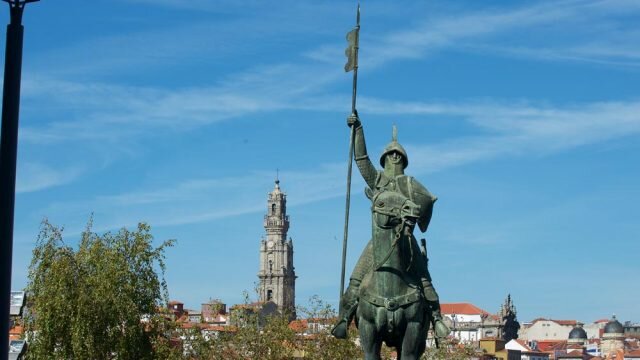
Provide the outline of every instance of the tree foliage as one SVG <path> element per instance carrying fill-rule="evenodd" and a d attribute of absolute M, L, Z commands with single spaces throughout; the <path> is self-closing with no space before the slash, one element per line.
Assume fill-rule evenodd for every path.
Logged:
<path fill-rule="evenodd" d="M 187 359 L 225 359 L 234 360 L 257 359 L 271 359 L 275 360 L 290 359 L 294 356 L 296 349 L 296 336 L 293 330 L 289 328 L 289 318 L 287 314 L 261 315 L 259 309 L 251 309 L 248 293 L 245 293 L 245 307 L 247 311 L 242 314 L 242 320 L 237 327 L 233 326 L 231 331 L 208 335 L 191 331 L 184 336 L 189 348 Z"/>
<path fill-rule="evenodd" d="M 461 344 L 456 341 L 446 340 L 442 340 L 439 347 L 432 346 L 427 348 L 421 359 L 426 360 L 465 360 L 478 358 L 478 350 L 468 344 Z"/>
<path fill-rule="evenodd" d="M 123 229 L 115 233 L 98 234 L 91 231 L 91 220 L 83 233 L 76 249 L 64 242 L 62 229 L 43 220 L 29 269 L 28 306 L 25 323 L 30 345 L 27 355 L 29 359 L 138 359 L 195 360 L 228 359 L 233 360 L 256 359 L 280 360 L 297 358 L 314 359 L 360 359 L 364 354 L 357 343 L 358 331 L 352 326 L 347 340 L 335 339 L 329 332 L 336 318 L 336 311 L 317 296 L 310 298 L 307 306 L 298 306 L 297 313 L 307 320 L 308 329 L 302 333 L 294 331 L 290 326 L 288 314 L 265 316 L 258 311 L 242 313 L 242 325 L 228 327 L 228 331 L 206 332 L 197 324 L 187 331 L 178 327 L 164 306 L 168 301 L 167 287 L 163 277 L 165 269 L 164 252 L 174 241 L 166 241 L 155 248 L 149 225 L 141 224 L 133 231 Z M 459 360 L 472 358 L 475 351 L 469 347 L 445 343 L 440 349 L 428 348 L 422 359 L 438 359 Z M 383 345 L 382 359 L 394 359 L 393 350 Z M 245 305 L 250 306 L 249 295 L 245 294 Z"/>
<path fill-rule="evenodd" d="M 297 306 L 297 312 L 306 321 L 308 328 L 303 332 L 296 332 L 289 326 L 288 317 L 277 315 L 261 318 L 256 311 L 243 314 L 242 325 L 230 331 L 207 336 L 195 327 L 182 333 L 186 350 L 184 359 L 195 360 L 229 359 L 233 360 L 260 359 L 272 360 L 295 359 L 329 360 L 340 359 L 359 359 L 363 357 L 363 353 L 357 341 L 359 333 L 354 326 L 350 327 L 348 339 L 336 339 L 329 332 L 336 318 L 336 311 L 316 295 L 310 298 L 307 306 Z M 444 340 L 439 348 L 429 347 L 420 359 L 426 360 L 464 360 L 477 358 L 477 352 L 470 346 Z M 387 360 L 396 359 L 395 350 L 383 345 L 381 351 L 381 359 Z M 245 305 L 250 304 L 246 293 Z"/>
<path fill-rule="evenodd" d="M 307 306 L 299 306 L 297 312 L 305 317 L 308 322 L 317 324 L 322 326 L 316 329 L 312 329 L 307 336 L 302 339 L 302 348 L 306 358 L 322 360 L 345 359 L 352 359 L 362 357 L 362 352 L 354 340 L 358 337 L 357 330 L 353 327 L 349 328 L 348 339 L 337 339 L 330 334 L 330 330 L 334 323 L 337 315 L 333 307 L 322 300 L 319 296 L 315 295 L 310 298 Z"/>
<path fill-rule="evenodd" d="M 163 357 L 169 357 L 170 349 L 161 335 L 166 330 L 167 322 L 157 311 L 168 298 L 166 284 L 164 280 L 164 250 L 174 243 L 170 240 L 154 248 L 150 227 L 142 222 L 133 232 L 123 228 L 116 233 L 108 232 L 102 235 L 92 232 L 92 220 L 87 226 L 80 239 L 77 250 L 64 242 L 62 229 L 51 224 L 45 219 L 42 223 L 29 269 L 29 282 L 27 287 L 29 313 L 26 317 L 27 334 L 31 340 L 28 355 L 30 359 L 153 359 L 159 351 L 166 353 Z"/>

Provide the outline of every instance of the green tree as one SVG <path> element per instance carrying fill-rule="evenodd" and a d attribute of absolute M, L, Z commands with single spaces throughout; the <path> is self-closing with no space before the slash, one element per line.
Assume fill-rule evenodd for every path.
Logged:
<path fill-rule="evenodd" d="M 46 219 L 42 222 L 29 270 L 29 282 L 27 286 L 29 313 L 26 317 L 26 330 L 31 341 L 28 353 L 29 359 L 134 359 L 171 358 L 175 355 L 163 334 L 171 332 L 170 324 L 158 311 L 166 301 L 168 297 L 164 273 L 165 269 L 164 256 L 165 249 L 173 244 L 173 240 L 165 241 L 157 247 L 153 247 L 153 239 L 148 225 L 141 222 L 133 232 L 123 228 L 116 233 L 109 232 L 99 235 L 93 232 L 91 219 L 82 235 L 77 250 L 64 242 L 62 229 L 50 224 Z"/>
<path fill-rule="evenodd" d="M 261 308 L 251 301 L 249 293 L 244 292 L 244 306 L 236 311 L 236 315 L 241 317 L 235 332 L 227 334 L 221 334 L 212 340 L 212 359 L 231 359 L 235 360 L 254 359 L 268 359 L 273 360 L 290 359 L 295 351 L 297 340 L 294 331 L 289 328 L 289 314 L 263 314 Z"/>
<path fill-rule="evenodd" d="M 336 320 L 336 312 L 331 305 L 325 302 L 318 296 L 315 295 L 309 299 L 308 306 L 299 306 L 297 309 L 298 314 L 302 315 L 308 322 L 320 325 L 317 329 L 310 329 L 309 334 L 302 339 L 305 358 L 322 360 L 345 359 L 354 359 L 362 357 L 362 351 L 355 341 L 358 336 L 357 330 L 353 327 L 349 328 L 349 339 L 337 339 L 330 334 L 330 330 L 333 324 Z"/>
<path fill-rule="evenodd" d="M 461 344 L 456 341 L 446 340 L 441 340 L 440 346 L 437 349 L 435 346 L 427 348 L 421 359 L 426 360 L 466 360 L 476 358 L 478 358 L 479 353 L 475 348 L 468 344 Z"/>
<path fill-rule="evenodd" d="M 239 305 L 233 312 L 232 324 L 224 331 L 204 333 L 200 327 L 196 326 L 189 330 L 180 331 L 185 351 L 185 359 L 198 359 L 207 360 L 222 359 L 235 360 L 258 359 L 278 360 L 291 359 L 298 348 L 296 335 L 293 330 L 289 328 L 288 314 L 284 314 L 263 312 L 261 305 L 251 301 L 248 292 L 244 293 L 245 300 L 243 305 Z"/>

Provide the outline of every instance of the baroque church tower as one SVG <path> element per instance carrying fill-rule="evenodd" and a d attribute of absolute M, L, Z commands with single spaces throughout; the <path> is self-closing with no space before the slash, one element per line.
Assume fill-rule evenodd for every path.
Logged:
<path fill-rule="evenodd" d="M 295 269 L 293 265 L 293 246 L 292 239 L 287 237 L 289 226 L 289 217 L 286 212 L 286 194 L 281 191 L 278 180 L 276 180 L 274 190 L 268 194 L 268 202 L 267 213 L 264 217 L 264 225 L 267 235 L 262 239 L 260 249 L 260 269 L 258 273 L 259 283 L 258 289 L 261 302 L 273 301 L 278 306 L 278 310 L 295 318 Z"/>

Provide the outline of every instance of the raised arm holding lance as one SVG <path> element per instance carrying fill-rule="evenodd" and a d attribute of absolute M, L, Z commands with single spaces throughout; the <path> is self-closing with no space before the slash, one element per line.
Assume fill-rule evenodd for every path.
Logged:
<path fill-rule="evenodd" d="M 355 114 L 348 117 L 347 123 L 350 127 L 355 125 L 354 154 L 356 164 L 361 174 L 370 189 L 374 189 L 378 172 L 369 158 L 366 147 L 363 128 L 361 123 L 357 114 Z"/>

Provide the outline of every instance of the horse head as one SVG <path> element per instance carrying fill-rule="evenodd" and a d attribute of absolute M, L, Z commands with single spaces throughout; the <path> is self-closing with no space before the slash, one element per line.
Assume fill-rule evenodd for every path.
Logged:
<path fill-rule="evenodd" d="M 391 191 L 382 191 L 375 194 L 372 199 L 372 208 L 374 215 L 375 224 L 381 228 L 386 229 L 397 226 L 403 222 L 413 226 L 420 215 L 421 207 L 399 192 Z"/>

